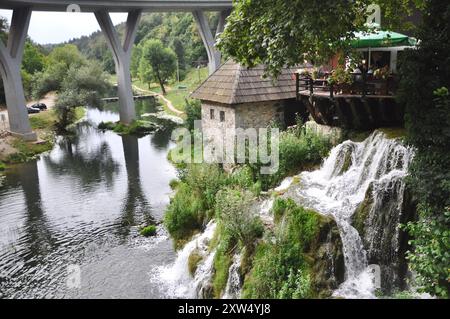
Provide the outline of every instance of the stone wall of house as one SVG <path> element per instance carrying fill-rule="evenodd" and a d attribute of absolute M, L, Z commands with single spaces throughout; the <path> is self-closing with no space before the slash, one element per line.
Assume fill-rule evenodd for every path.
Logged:
<path fill-rule="evenodd" d="M 206 101 L 202 101 L 202 128 L 204 144 L 204 161 L 211 162 L 219 161 L 222 163 L 226 162 L 226 154 L 222 153 L 218 149 L 226 150 L 226 143 L 231 145 L 234 141 L 234 131 L 236 127 L 236 115 L 234 107 L 228 105 Z M 213 111 L 213 118 L 211 115 L 211 111 Z"/>
<path fill-rule="evenodd" d="M 251 103 L 239 104 L 235 106 L 236 112 L 236 127 L 245 129 L 250 128 L 264 128 L 271 124 L 272 122 L 277 121 L 284 122 L 283 114 L 284 116 L 284 103 L 281 101 L 272 101 L 270 102 L 263 102 Z"/>
<path fill-rule="evenodd" d="M 202 101 L 202 127 L 205 151 L 205 161 L 222 158 L 227 156 L 215 151 L 218 149 L 227 149 L 227 145 L 231 145 L 229 149 L 234 149 L 235 135 L 235 129 L 240 128 L 245 129 L 254 128 L 256 129 L 268 127 L 273 121 L 284 121 L 284 102 L 282 101 L 255 103 L 249 103 L 233 105 L 228 105 L 206 101 Z M 233 163 L 235 157 L 226 159 Z M 213 156 L 207 154 L 213 153 Z M 223 163 L 227 162 L 222 159 Z"/>
<path fill-rule="evenodd" d="M 210 102 L 206 101 L 202 101 L 202 129 L 204 134 L 219 129 L 219 130 L 234 129 L 236 126 L 236 113 L 234 107 L 223 104 Z M 211 110 L 215 111 L 214 112 L 214 118 L 211 118 Z M 223 122 L 221 119 L 221 112 L 223 112 L 224 117 Z"/>

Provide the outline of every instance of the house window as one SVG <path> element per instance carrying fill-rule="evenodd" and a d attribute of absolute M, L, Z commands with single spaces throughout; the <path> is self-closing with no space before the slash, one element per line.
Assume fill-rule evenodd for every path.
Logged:
<path fill-rule="evenodd" d="M 225 113 L 226 112 L 222 111 L 220 113 L 220 122 L 225 122 Z"/>
<path fill-rule="evenodd" d="M 213 120 L 214 120 L 215 116 L 214 111 L 214 109 L 210 109 L 210 119 Z"/>

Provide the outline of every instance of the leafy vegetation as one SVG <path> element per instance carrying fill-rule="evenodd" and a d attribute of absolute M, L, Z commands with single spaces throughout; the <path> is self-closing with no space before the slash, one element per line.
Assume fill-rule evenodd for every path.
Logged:
<path fill-rule="evenodd" d="M 262 236 L 264 229 L 260 219 L 252 213 L 251 207 L 253 204 L 255 196 L 251 192 L 238 188 L 226 188 L 219 191 L 216 196 L 216 218 L 222 225 L 222 231 L 227 234 L 230 238 L 234 238 L 242 247 L 246 247 L 248 249 L 252 249 L 256 239 Z"/>
<path fill-rule="evenodd" d="M 402 80 L 400 87 L 399 101 L 406 106 L 406 119 L 407 141 L 415 147 L 416 153 L 410 169 L 410 176 L 408 183 L 419 203 L 418 209 L 419 217 L 418 221 L 409 223 L 407 228 L 413 237 L 411 241 L 412 248 L 408 254 L 410 266 L 417 274 L 417 280 L 423 291 L 442 297 L 448 297 L 450 293 L 449 253 L 450 241 L 449 235 L 450 221 L 448 210 L 450 206 L 450 159 L 448 152 L 450 145 L 450 97 L 449 90 L 450 66 L 449 62 L 450 42 L 449 33 L 450 3 L 434 0 L 430 0 L 426 2 L 425 14 L 419 32 L 420 43 L 417 49 L 406 52 L 401 64 Z"/>
<path fill-rule="evenodd" d="M 53 137 L 49 137 L 48 139 L 40 143 L 32 143 L 26 142 L 18 138 L 13 141 L 12 146 L 15 148 L 16 152 L 8 156 L 5 161 L 8 164 L 14 164 L 26 162 L 34 158 L 39 154 L 49 151 L 53 148 Z"/>
<path fill-rule="evenodd" d="M 260 175 L 260 164 L 250 164 L 256 179 L 261 182 L 262 189 L 266 190 L 277 185 L 284 178 L 301 170 L 309 169 L 321 163 L 322 159 L 327 156 L 332 146 L 329 140 L 325 137 L 317 134 L 300 125 L 295 128 L 281 133 L 279 144 L 279 169 L 277 173 L 269 175 Z"/>
<path fill-rule="evenodd" d="M 166 48 L 169 48 L 175 52 L 179 66 L 181 79 L 183 79 L 186 71 L 191 67 L 199 65 L 196 61 L 207 61 L 207 54 L 199 34 L 192 13 L 144 13 L 138 27 L 133 54 L 131 66 L 131 73 L 134 78 L 138 77 L 140 50 L 141 45 L 148 40 L 155 39 L 161 41 Z M 71 41 L 68 43 L 76 45 L 81 52 L 90 60 L 96 60 L 102 64 L 106 71 L 112 74 L 115 74 L 114 62 L 111 54 L 105 39 L 101 32 L 96 32 L 90 36 L 85 36 Z M 211 27 L 214 31 L 218 21 L 216 12 L 208 14 Z M 120 35 L 124 34 L 125 28 L 125 23 L 116 26 Z"/>
<path fill-rule="evenodd" d="M 157 229 L 155 225 L 152 225 L 145 227 L 140 230 L 140 234 L 145 237 L 148 237 L 155 236 L 157 232 Z"/>
<path fill-rule="evenodd" d="M 312 242 L 317 236 L 319 229 L 319 218 L 317 213 L 310 211 L 298 206 L 291 200 L 286 200 L 278 199 L 276 207 L 277 215 L 284 220 L 278 222 L 274 233 L 267 239 L 259 244 L 254 257 L 252 269 L 245 279 L 243 293 L 244 298 L 258 299 L 262 298 L 264 299 L 281 298 L 281 299 L 304 298 L 312 297 L 312 290 L 309 266 L 306 253 Z"/>
<path fill-rule="evenodd" d="M 194 128 L 195 121 L 201 121 L 201 104 L 199 100 L 192 100 L 190 101 L 186 100 L 186 105 L 185 110 L 186 114 L 185 127 L 191 131 L 192 132 L 193 131 L 195 127 Z"/>
<path fill-rule="evenodd" d="M 180 172 L 181 181 L 177 188 L 177 192 L 171 201 L 167 209 L 164 220 L 166 227 L 174 239 L 181 242 L 188 239 L 196 232 L 200 230 L 206 221 L 214 215 L 215 195 L 226 182 L 226 176 L 217 165 L 193 164 Z"/>
<path fill-rule="evenodd" d="M 449 294 L 448 285 L 450 278 L 449 262 L 450 258 L 450 231 L 448 226 L 450 225 L 450 207 L 447 207 L 442 214 L 444 218 L 436 218 L 436 213 L 431 211 L 428 207 L 419 207 L 419 221 L 409 223 L 406 228 L 413 237 L 413 243 L 415 250 L 408 254 L 408 259 L 412 267 L 419 275 L 416 281 L 423 290 L 437 296 L 448 298 Z"/>
<path fill-rule="evenodd" d="M 271 74 L 278 75 L 284 65 L 292 66 L 304 63 L 305 59 L 316 63 L 327 62 L 340 50 L 348 50 L 350 41 L 353 37 L 355 32 L 367 29 L 364 25 L 368 16 L 366 12 L 367 6 L 373 3 L 379 4 L 383 13 L 383 27 L 400 31 L 412 25 L 404 19 L 415 10 L 423 7 L 424 0 L 374 0 L 350 1 L 345 0 L 327 1 L 253 0 L 246 1 L 235 1 L 233 11 L 227 21 L 226 27 L 220 38 L 219 47 L 227 54 L 239 62 L 250 67 L 263 63 Z"/>
<path fill-rule="evenodd" d="M 6 165 L 2 162 L 0 160 L 0 171 L 4 171 L 6 169 Z"/>
<path fill-rule="evenodd" d="M 142 44 L 141 54 L 139 65 L 139 76 L 142 82 L 153 83 L 151 82 L 157 81 L 161 88 L 162 93 L 166 95 L 165 83 L 171 78 L 172 78 L 176 70 L 177 60 L 176 54 L 169 48 L 165 48 L 162 42 L 158 40 L 148 40 Z"/>
<path fill-rule="evenodd" d="M 156 131 L 160 127 L 153 122 L 144 120 L 134 120 L 130 125 L 126 125 L 120 122 L 102 122 L 97 126 L 101 130 L 111 130 L 119 134 L 124 135 L 136 135 L 140 136 L 148 134 Z"/>

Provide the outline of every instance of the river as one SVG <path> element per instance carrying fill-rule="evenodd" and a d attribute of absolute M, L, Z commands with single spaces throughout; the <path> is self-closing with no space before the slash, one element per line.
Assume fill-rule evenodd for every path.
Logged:
<path fill-rule="evenodd" d="M 117 105 L 111 104 L 102 110 L 90 108 L 87 113 L 87 119 L 78 125 L 76 137 L 59 137 L 53 150 L 33 161 L 14 167 L 6 172 L 3 184 L 0 188 L 0 298 L 160 298 L 165 297 L 160 284 L 154 282 L 152 271 L 174 262 L 176 256 L 172 242 L 162 226 L 158 226 L 158 236 L 151 238 L 144 238 L 138 234 L 139 225 L 161 222 L 171 192 L 169 181 L 177 176 L 175 169 L 167 160 L 167 154 L 172 145 L 169 131 L 160 132 L 141 138 L 130 136 L 120 136 L 112 132 L 100 132 L 95 126 L 102 121 L 118 121 Z M 139 101 L 137 107 L 139 113 L 153 112 L 156 108 L 150 101 Z"/>

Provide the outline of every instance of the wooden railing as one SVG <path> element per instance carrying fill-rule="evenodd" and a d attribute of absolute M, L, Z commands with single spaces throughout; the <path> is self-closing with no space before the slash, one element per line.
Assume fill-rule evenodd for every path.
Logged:
<path fill-rule="evenodd" d="M 362 73 L 351 73 L 353 80 L 352 84 L 329 84 L 328 80 L 329 74 L 323 74 L 322 78 L 313 79 L 309 77 L 302 76 L 296 72 L 296 83 L 297 93 L 308 91 L 311 96 L 317 93 L 324 93 L 329 94 L 329 98 L 333 98 L 337 95 L 352 95 L 366 97 L 367 95 L 390 96 L 395 96 L 397 89 L 397 79 L 392 75 L 385 79 L 377 79 L 372 74 Z"/>

